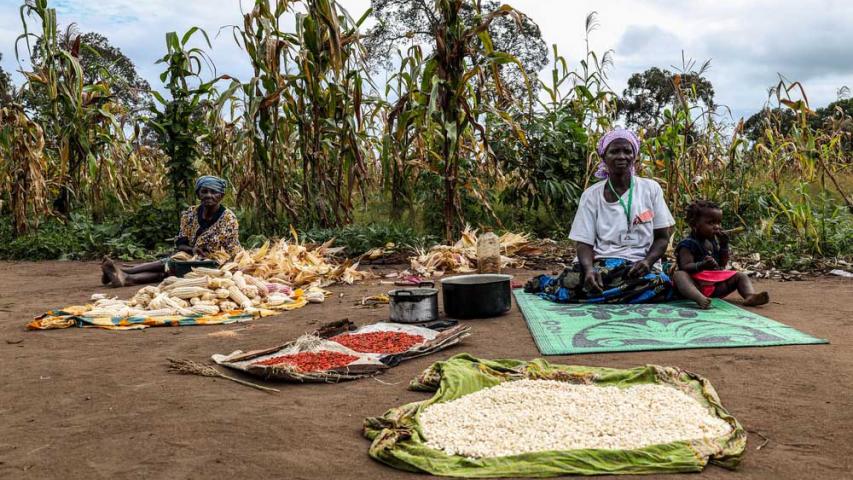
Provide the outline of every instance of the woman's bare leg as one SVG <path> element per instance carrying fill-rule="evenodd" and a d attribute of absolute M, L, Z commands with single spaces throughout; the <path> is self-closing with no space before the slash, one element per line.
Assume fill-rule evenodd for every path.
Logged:
<path fill-rule="evenodd" d="M 129 267 L 124 267 L 120 269 L 125 273 L 130 274 L 144 273 L 151 272 L 165 272 L 165 266 L 163 262 L 159 261 L 155 261 L 153 262 L 149 262 Z"/>
<path fill-rule="evenodd" d="M 682 296 L 695 302 L 700 308 L 705 309 L 710 308 L 711 300 L 700 292 L 692 279 L 687 272 L 681 271 L 675 271 L 672 276 L 676 289 Z"/>
<path fill-rule="evenodd" d="M 124 286 L 135 285 L 141 285 L 145 284 L 158 283 L 166 277 L 166 273 L 163 271 L 147 271 L 149 272 L 144 272 L 129 274 L 125 274 L 124 281 Z"/>
<path fill-rule="evenodd" d="M 151 262 L 134 267 L 135 272 L 128 272 L 116 266 L 113 261 L 106 258 L 102 264 L 102 274 L 109 279 L 109 284 L 114 287 L 120 287 L 132 285 L 139 285 L 159 282 L 167 276 L 163 263 L 159 262 Z"/>

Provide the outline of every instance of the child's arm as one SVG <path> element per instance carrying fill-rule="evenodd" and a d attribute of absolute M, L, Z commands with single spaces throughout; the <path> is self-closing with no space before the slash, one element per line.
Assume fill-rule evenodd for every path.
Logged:
<path fill-rule="evenodd" d="M 688 248 L 680 248 L 677 253 L 677 260 L 679 269 L 687 272 L 688 273 L 695 273 L 716 266 L 708 263 L 717 264 L 712 257 L 707 257 L 703 260 L 697 261 L 696 260 Z"/>
<path fill-rule="evenodd" d="M 729 263 L 730 258 L 729 241 L 729 237 L 724 231 L 720 230 L 716 234 L 719 246 L 720 261 L 720 268 L 724 270 Z"/>

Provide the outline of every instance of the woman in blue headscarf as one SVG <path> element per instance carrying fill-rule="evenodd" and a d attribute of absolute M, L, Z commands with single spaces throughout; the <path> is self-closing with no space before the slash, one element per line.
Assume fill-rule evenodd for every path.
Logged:
<path fill-rule="evenodd" d="M 196 181 L 195 192 L 201 204 L 190 208 L 181 214 L 180 230 L 175 242 L 177 251 L 186 253 L 203 259 L 214 253 L 225 252 L 232 258 L 241 248 L 239 241 L 239 225 L 236 215 L 230 210 L 221 205 L 227 184 L 225 180 L 214 176 L 202 176 Z M 170 273 L 167 259 L 126 268 L 118 268 L 111 259 L 106 259 L 102 265 L 102 283 L 117 287 L 159 282 Z"/>
<path fill-rule="evenodd" d="M 577 256 L 576 262 L 557 277 L 541 275 L 527 283 L 525 290 L 562 303 L 642 303 L 664 301 L 670 298 L 673 292 L 671 279 L 662 271 L 660 260 L 667 248 L 674 220 L 666 205 L 661 187 L 654 180 L 637 176 L 635 167 L 640 151 L 640 141 L 632 131 L 617 128 L 605 134 L 598 143 L 597 152 L 602 159 L 595 177 L 603 179 L 583 192 L 572 225 L 569 238 L 576 242 Z"/>

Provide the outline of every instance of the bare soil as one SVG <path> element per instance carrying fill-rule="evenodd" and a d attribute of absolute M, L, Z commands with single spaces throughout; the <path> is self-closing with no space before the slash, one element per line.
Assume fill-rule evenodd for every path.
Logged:
<path fill-rule="evenodd" d="M 334 295 L 326 303 L 243 324 L 120 332 L 87 329 L 29 332 L 23 327 L 33 316 L 52 308 L 85 302 L 92 293 L 106 291 L 99 285 L 99 269 L 96 263 L 70 262 L 0 263 L 0 478 L 362 478 L 381 479 L 426 477 L 394 470 L 368 458 L 368 441 L 361 436 L 362 420 L 397 405 L 426 398 L 425 394 L 405 390 L 409 380 L 431 363 L 465 351 L 486 358 L 535 358 L 539 355 L 520 313 L 515 308 L 503 318 L 471 321 L 474 334 L 460 346 L 402 364 L 379 377 L 335 385 L 317 384 L 282 384 L 280 394 L 265 393 L 224 380 L 167 373 L 167 358 L 207 361 L 209 355 L 281 344 L 327 321 L 349 318 L 360 325 L 386 319 L 387 309 L 364 310 L 352 306 L 360 297 L 390 289 L 374 280 L 357 286 L 333 287 Z M 761 281 L 758 287 L 769 290 L 773 303 L 757 309 L 764 315 L 831 341 L 831 345 L 669 351 L 548 357 L 554 363 L 628 367 L 650 363 L 683 367 L 708 377 L 715 386 L 724 404 L 750 432 L 748 451 L 738 472 L 709 466 L 700 478 L 753 479 L 852 478 L 853 462 L 853 281 L 833 277 L 797 282 Z M 136 290 L 132 287 L 111 292 L 127 298 Z M 522 281 L 538 272 L 517 272 Z"/>

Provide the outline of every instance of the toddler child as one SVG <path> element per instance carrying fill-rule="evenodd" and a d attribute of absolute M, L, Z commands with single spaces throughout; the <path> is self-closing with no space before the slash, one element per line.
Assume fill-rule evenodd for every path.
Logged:
<path fill-rule="evenodd" d="M 735 290 L 742 296 L 744 306 L 756 306 L 768 303 L 769 299 L 767 292 L 756 293 L 747 275 L 741 272 L 725 269 L 729 260 L 729 237 L 721 228 L 722 218 L 722 210 L 716 203 L 706 200 L 695 200 L 687 207 L 686 218 L 692 234 L 677 245 L 675 253 L 679 269 L 673 275 L 673 281 L 678 292 L 684 297 L 694 301 L 703 309 L 709 308 L 711 303 L 710 297 L 723 298 Z"/>

